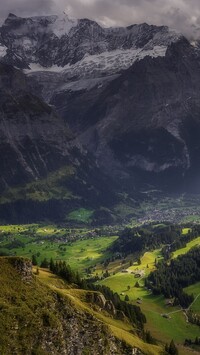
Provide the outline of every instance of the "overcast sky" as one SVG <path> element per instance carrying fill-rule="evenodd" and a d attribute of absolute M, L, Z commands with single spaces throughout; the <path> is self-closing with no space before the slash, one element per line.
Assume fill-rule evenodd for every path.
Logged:
<path fill-rule="evenodd" d="M 81 18 L 85 17 L 96 20 L 98 22 L 106 26 L 118 26 L 146 22 L 150 24 L 163 25 L 167 25 L 189 36 L 197 36 L 197 33 L 200 33 L 200 0 L 0 0 L 0 17 L 1 23 L 8 14 L 10 12 L 20 16 L 26 16 L 42 14 L 56 14 L 66 10 L 72 17 Z"/>

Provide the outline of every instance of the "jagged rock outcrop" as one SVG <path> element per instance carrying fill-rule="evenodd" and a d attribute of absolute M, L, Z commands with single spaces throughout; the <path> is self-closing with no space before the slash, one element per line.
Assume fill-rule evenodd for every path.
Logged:
<path fill-rule="evenodd" d="M 101 310 L 105 310 L 107 312 L 112 316 L 117 319 L 124 320 L 126 320 L 126 316 L 125 316 L 124 312 L 121 311 L 116 309 L 112 301 L 110 300 L 106 300 L 105 296 L 101 293 L 97 292 L 88 292 L 87 295 L 87 302 L 98 306 Z"/>
<path fill-rule="evenodd" d="M 28 259 L 14 257 L 10 259 L 12 264 L 14 265 L 14 267 L 20 275 L 22 281 L 27 282 L 31 282 L 33 279 L 32 262 Z"/>
<path fill-rule="evenodd" d="M 89 292 L 86 294 L 86 298 L 87 302 L 96 304 L 98 306 L 103 309 L 105 308 L 106 300 L 105 296 L 102 294 L 98 292 Z"/>

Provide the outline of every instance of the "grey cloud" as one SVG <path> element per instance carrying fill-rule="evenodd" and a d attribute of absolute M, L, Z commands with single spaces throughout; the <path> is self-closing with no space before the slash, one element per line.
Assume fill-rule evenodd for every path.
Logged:
<path fill-rule="evenodd" d="M 43 14 L 50 13 L 55 10 L 55 2 L 52 0 L 0 0 L 0 21 L 2 22 L 7 16 L 10 12 L 15 14 L 19 16 L 30 16 Z"/>
<path fill-rule="evenodd" d="M 113 0 L 30 0 L 6 0 L 0 6 L 1 18 L 4 18 L 10 12 L 16 13 L 18 15 L 25 16 L 43 14 L 59 13 L 64 10 L 70 13 L 72 16 L 80 18 L 87 17 L 95 20 L 106 26 L 121 26 L 145 22 L 158 25 L 167 25 L 177 30 L 190 37 L 200 37 L 200 0 Z"/>

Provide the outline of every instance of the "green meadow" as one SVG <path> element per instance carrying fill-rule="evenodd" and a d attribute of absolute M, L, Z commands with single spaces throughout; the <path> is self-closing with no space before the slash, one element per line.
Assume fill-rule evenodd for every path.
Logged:
<path fill-rule="evenodd" d="M 197 283 L 188 287 L 183 290 L 189 294 L 193 294 L 195 299 L 195 300 L 191 307 L 192 308 L 190 309 L 196 313 L 200 314 L 200 282 Z"/>
<path fill-rule="evenodd" d="M 142 310 L 146 316 L 147 320 L 146 328 L 151 331 L 152 335 L 161 341 L 168 342 L 173 338 L 176 343 L 184 343 L 185 338 L 193 338 L 199 335 L 199 327 L 191 324 L 188 324 L 183 313 L 179 307 L 168 306 L 163 296 L 155 296 L 148 290 L 144 286 L 144 280 L 151 271 L 155 270 L 155 258 L 157 262 L 162 259 L 159 249 L 152 252 L 147 252 L 140 258 L 141 264 L 135 263 L 132 266 L 128 267 L 123 271 L 117 273 L 99 282 L 102 285 L 109 287 L 114 291 L 120 294 L 121 298 L 125 299 L 126 294 L 129 298 L 129 301 L 141 307 Z M 187 292 L 197 294 L 200 287 L 200 283 L 195 286 L 188 287 Z M 199 297 L 193 307 L 197 310 L 200 305 L 200 299 Z M 137 277 L 131 272 L 137 273 L 141 272 L 142 270 L 141 277 Z M 187 248 L 191 247 L 196 243 L 192 243 Z M 168 319 L 162 316 L 168 314 Z"/>
<path fill-rule="evenodd" d="M 91 222 L 91 217 L 94 211 L 85 209 L 83 208 L 76 210 L 68 214 L 68 215 L 67 219 L 74 221 L 85 223 L 87 223 Z"/>
<path fill-rule="evenodd" d="M 30 258 L 35 255 L 39 265 L 44 258 L 58 260 L 65 260 L 73 269 L 78 270 L 82 273 L 84 269 L 93 266 L 102 261 L 111 255 L 106 251 L 109 247 L 117 238 L 116 236 L 88 237 L 85 236 L 88 231 L 84 229 L 69 230 L 57 227 L 53 225 L 43 226 L 32 225 L 30 226 L 0 226 L 0 250 L 12 255 L 22 256 Z M 65 240 L 70 233 L 76 235 L 75 241 L 66 242 Z M 30 232 L 34 230 L 34 234 Z"/>
<path fill-rule="evenodd" d="M 191 230 L 191 228 L 183 228 L 182 231 L 183 236 L 184 235 L 188 234 Z"/>
<path fill-rule="evenodd" d="M 132 275 L 123 275 L 119 274 L 119 276 L 116 275 L 110 278 L 104 280 L 104 281 L 100 283 L 109 287 L 120 294 L 123 294 L 122 299 L 124 299 L 125 295 L 128 295 L 130 301 L 134 304 L 139 305 L 143 312 L 146 316 L 147 320 L 146 328 L 151 331 L 153 336 L 161 341 L 165 342 L 169 342 L 172 338 L 178 343 L 184 343 L 185 338 L 194 338 L 199 335 L 199 327 L 194 325 L 188 324 L 182 311 L 177 307 L 166 306 L 165 300 L 163 296 L 154 296 L 147 290 L 142 286 L 138 288 L 133 286 L 135 282 L 134 277 L 131 278 Z M 161 315 L 168 314 L 169 318 L 165 318 Z M 136 301 L 139 297 L 142 301 Z M 128 286 L 131 286 L 130 290 L 128 290 Z"/>
<path fill-rule="evenodd" d="M 178 251 L 173 252 L 173 258 L 175 258 L 179 256 L 180 255 L 186 254 L 191 248 L 195 247 L 200 245 L 200 237 L 197 237 L 197 238 L 193 240 L 188 243 L 187 243 L 186 247 L 176 250 Z"/>

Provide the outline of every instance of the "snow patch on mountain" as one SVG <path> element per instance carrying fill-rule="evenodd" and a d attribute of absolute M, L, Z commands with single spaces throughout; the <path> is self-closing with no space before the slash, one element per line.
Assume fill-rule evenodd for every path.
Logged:
<path fill-rule="evenodd" d="M 60 38 L 64 35 L 70 34 L 69 33 L 72 28 L 77 26 L 78 22 L 79 21 L 75 19 L 71 19 L 65 14 L 61 16 L 53 16 L 53 20 L 51 25 L 50 23 L 49 29 L 59 38 Z"/>
<path fill-rule="evenodd" d="M 119 49 L 94 55 L 88 55 L 86 54 L 84 58 L 73 66 L 70 66 L 65 72 L 72 69 L 74 73 L 80 75 L 81 72 L 83 76 L 89 71 L 94 73 L 101 72 L 111 73 L 126 69 L 132 65 L 136 60 L 140 60 L 147 56 L 156 57 L 161 56 L 165 56 L 167 47 L 160 46 L 156 46 L 151 50 L 131 49 L 123 50 Z"/>
<path fill-rule="evenodd" d="M 29 69 L 25 69 L 22 71 L 26 74 L 29 74 L 35 72 L 53 72 L 58 73 L 62 72 L 70 67 L 70 66 L 68 63 L 66 66 L 62 67 L 63 66 L 54 65 L 50 67 L 44 67 L 37 63 L 30 63 L 29 65 Z"/>
<path fill-rule="evenodd" d="M 26 74 L 33 72 L 41 71 L 58 72 L 62 72 L 62 74 L 68 77 L 79 77 L 96 76 L 100 74 L 109 75 L 113 74 L 126 69 L 133 65 L 135 61 L 140 60 L 147 56 L 154 57 L 163 57 L 166 53 L 167 47 L 163 46 L 155 46 L 154 48 L 149 50 L 133 49 L 129 49 L 125 50 L 119 49 L 99 54 L 91 55 L 86 54 L 83 59 L 76 63 L 72 65 L 67 64 L 65 67 L 60 67 L 56 65 L 49 68 L 46 68 L 34 63 L 29 64 L 30 69 L 25 71 Z"/>

